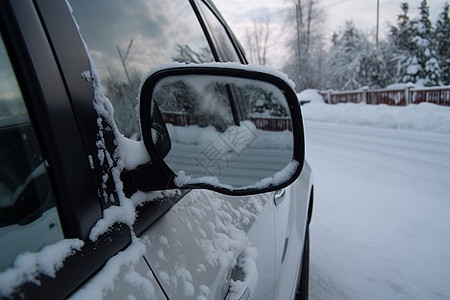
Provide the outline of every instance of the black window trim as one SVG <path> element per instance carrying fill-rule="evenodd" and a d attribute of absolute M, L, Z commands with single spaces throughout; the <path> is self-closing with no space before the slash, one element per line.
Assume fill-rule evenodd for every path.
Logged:
<path fill-rule="evenodd" d="M 196 0 L 200 1 L 207 6 L 207 7 L 222 25 L 229 39 L 233 46 L 235 51 L 239 58 L 241 63 L 248 64 L 243 48 L 221 14 L 216 7 L 212 1 L 206 0 Z M 207 36 L 214 36 L 214 32 L 210 32 L 208 31 Z M 219 46 L 213 43 L 213 47 L 217 53 L 216 48 Z M 224 58 L 220 58 L 216 61 L 223 61 Z M 204 22 L 203 18 L 201 15 L 199 18 Z M 206 24 L 204 28 L 207 28 Z"/>
<path fill-rule="evenodd" d="M 53 54 L 59 68 L 73 112 L 86 155 L 91 157 L 90 166 L 92 181 L 92 190 L 96 189 L 95 203 L 100 205 L 100 212 L 113 205 L 120 205 L 110 167 L 107 163 L 101 165 L 96 158 L 99 150 L 96 144 L 99 138 L 97 120 L 99 116 L 93 107 L 94 92 L 92 83 L 82 78 L 81 74 L 91 68 L 85 47 L 65 1 L 53 0 L 33 0 L 46 32 L 47 38 L 52 48 Z M 108 120 L 102 119 L 102 124 L 104 129 L 102 133 L 105 145 L 112 156 L 116 147 L 114 134 Z M 82 225 L 83 232 L 89 232 L 93 224 L 89 222 Z M 103 174 L 108 174 L 107 182 L 103 182 Z M 108 195 L 108 200 L 104 199 L 103 195 Z M 114 198 L 112 202 L 110 195 Z"/>
<path fill-rule="evenodd" d="M 199 21 L 200 25 L 207 40 L 213 55 L 215 61 L 218 62 L 220 61 L 219 55 L 217 49 L 210 33 L 207 27 L 207 25 L 204 19 L 203 18 L 195 0 L 189 0 L 189 4 L 190 3 L 198 21 Z"/>

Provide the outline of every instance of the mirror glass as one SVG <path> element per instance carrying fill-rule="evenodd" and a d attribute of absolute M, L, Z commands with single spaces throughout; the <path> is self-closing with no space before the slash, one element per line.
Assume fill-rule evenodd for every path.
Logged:
<path fill-rule="evenodd" d="M 282 176 L 284 172 L 289 172 L 289 166 L 292 161 L 294 140 L 290 112 L 285 96 L 279 88 L 269 83 L 253 79 L 213 75 L 178 75 L 161 78 L 154 87 L 152 97 L 152 112 L 156 112 L 156 104 L 164 120 L 171 143 L 171 148 L 164 160 L 177 176 L 175 182 L 179 187 L 189 183 L 205 183 L 237 189 L 257 185 L 261 185 L 261 181 L 266 182 L 275 176 Z M 152 138 L 155 143 L 161 138 L 157 130 L 152 130 Z M 152 128 L 157 128 L 161 124 L 152 124 Z"/>

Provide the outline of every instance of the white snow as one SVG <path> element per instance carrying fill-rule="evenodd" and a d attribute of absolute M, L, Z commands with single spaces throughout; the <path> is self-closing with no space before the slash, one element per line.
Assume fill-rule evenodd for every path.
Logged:
<path fill-rule="evenodd" d="M 293 89 L 295 89 L 295 83 L 285 74 L 279 71 L 269 67 L 265 66 L 251 64 L 245 65 L 239 63 L 233 62 L 213 62 L 209 63 L 204 63 L 200 64 L 190 63 L 191 64 L 184 63 L 176 63 L 164 64 L 152 67 L 150 72 L 143 76 L 141 83 L 143 83 L 147 78 L 156 73 L 164 69 L 174 69 L 182 67 L 185 68 L 198 68 L 199 66 L 204 67 L 221 69 L 226 68 L 231 68 L 240 70 L 244 70 L 252 72 L 262 72 L 279 78 L 283 80 Z"/>
<path fill-rule="evenodd" d="M 196 125 L 182 126 L 174 126 L 171 124 L 166 124 L 167 128 L 170 134 L 171 142 L 187 145 L 195 145 L 206 146 L 211 143 L 211 141 L 221 140 L 220 137 L 226 135 L 226 133 L 242 127 L 230 126 L 224 134 L 219 132 L 212 126 L 204 127 L 200 127 Z M 243 148 L 260 149 L 293 149 L 293 142 L 292 133 L 288 131 L 278 132 L 273 132 L 257 129 L 251 121 L 242 121 L 241 124 L 249 130 L 245 132 L 247 136 L 244 138 L 249 142 L 245 143 L 240 143 L 246 146 Z M 232 149 L 239 153 L 243 151 L 241 144 L 238 149 L 236 146 Z"/>
<path fill-rule="evenodd" d="M 306 89 L 297 94 L 298 99 L 300 103 L 324 103 L 324 99 L 323 99 L 322 95 L 319 94 L 318 90 L 312 89 Z"/>
<path fill-rule="evenodd" d="M 120 157 L 122 158 L 125 165 L 124 166 L 126 169 L 131 170 L 150 161 L 149 155 L 143 141 L 136 141 L 127 138 L 121 134 L 116 135 L 116 140 L 118 144 L 118 148 L 120 153 Z"/>
<path fill-rule="evenodd" d="M 426 104 L 406 107 L 394 107 L 345 104 L 341 105 L 307 105 L 302 107 L 305 119 L 306 145 L 306 156 L 314 171 L 315 185 L 315 196 L 313 217 L 311 227 L 310 299 L 450 299 L 450 293 L 450 200 L 450 108 Z"/>
<path fill-rule="evenodd" d="M 66 258 L 72 255 L 84 245 L 83 241 L 76 239 L 66 239 L 45 247 L 41 251 L 34 253 L 28 252 L 18 255 L 14 261 L 12 268 L 0 273 L 0 297 L 7 298 L 10 294 L 14 292 L 15 288 L 26 282 L 32 282 L 39 285 L 38 275 L 43 274 L 53 278 L 58 270 L 63 267 Z"/>
<path fill-rule="evenodd" d="M 363 103 L 358 104 L 350 103 L 332 105 L 320 103 L 311 103 L 302 106 L 302 110 L 303 118 L 308 121 L 315 121 L 353 125 L 358 125 L 382 128 L 401 129 L 450 134 L 450 107 L 440 106 L 428 103 L 422 103 L 418 105 L 409 105 L 405 107 L 395 107 L 384 105 L 367 105 Z"/>
<path fill-rule="evenodd" d="M 258 189 L 266 188 L 272 185 L 278 185 L 287 182 L 297 170 L 299 166 L 299 162 L 294 160 L 289 163 L 281 170 L 277 172 L 271 177 L 266 177 L 262 179 L 254 184 L 240 187 L 236 187 L 231 185 L 222 183 L 217 177 L 213 176 L 205 176 L 197 178 L 192 177 L 187 175 L 184 171 L 179 171 L 174 179 L 174 183 L 179 187 L 183 187 L 187 185 L 192 184 L 205 183 L 215 187 L 227 189 L 232 191 L 235 190 Z"/>
<path fill-rule="evenodd" d="M 152 283 L 148 278 L 144 278 L 135 271 L 135 267 L 138 263 L 142 263 L 142 258 L 146 251 L 146 245 L 139 239 L 134 236 L 131 245 L 111 258 L 95 277 L 94 277 L 71 297 L 72 300 L 83 299 L 103 299 L 103 297 L 107 292 L 115 289 L 114 283 L 123 274 L 125 280 L 138 289 L 150 299 L 156 298 L 155 295 L 155 289 Z M 124 274 L 124 269 L 127 270 Z"/>
<path fill-rule="evenodd" d="M 386 89 L 392 89 L 390 90 L 397 89 L 404 89 L 418 87 L 417 85 L 411 82 L 407 82 L 409 83 L 398 83 L 392 84 L 386 87 Z"/>

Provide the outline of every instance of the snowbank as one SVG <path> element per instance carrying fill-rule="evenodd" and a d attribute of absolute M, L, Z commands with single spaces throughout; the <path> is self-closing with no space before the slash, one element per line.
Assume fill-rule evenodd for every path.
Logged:
<path fill-rule="evenodd" d="M 350 103 L 331 105 L 316 102 L 308 104 L 302 106 L 302 112 L 304 120 L 334 123 L 368 126 L 381 128 L 400 129 L 450 134 L 450 107 L 445 107 L 427 103 L 422 103 L 418 105 L 410 105 L 403 107 L 398 107 L 383 105 L 376 105 L 356 104 Z"/>
<path fill-rule="evenodd" d="M 300 104 L 313 103 L 324 103 L 324 100 L 321 94 L 319 94 L 318 90 L 310 89 L 306 89 L 299 93 L 297 93 L 298 101 L 299 99 Z"/>

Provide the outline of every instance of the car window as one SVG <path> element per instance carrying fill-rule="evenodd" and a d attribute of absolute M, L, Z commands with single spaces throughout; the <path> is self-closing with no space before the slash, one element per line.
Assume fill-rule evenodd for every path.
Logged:
<path fill-rule="evenodd" d="M 44 161 L 33 130 L 21 92 L 2 39 L 0 39 L 0 246 L 0 272 L 12 266 L 17 255 L 26 252 L 37 252 L 45 246 L 63 239 L 63 235 Z"/>
<path fill-rule="evenodd" d="M 176 62 L 198 63 L 214 61 L 213 54 L 203 31 L 189 2 L 185 0 L 173 0 L 159 1 L 155 0 L 135 1 L 130 5 L 128 1 L 120 0 L 71 0 L 70 2 L 82 36 L 94 61 L 106 95 L 114 105 L 114 117 L 120 131 L 127 137 L 138 137 L 140 131 L 135 109 L 141 76 L 149 71 L 154 65 Z"/>
<path fill-rule="evenodd" d="M 210 9 L 201 1 L 199 1 L 199 7 L 203 16 L 206 21 L 217 49 L 217 51 L 221 61 L 241 62 L 235 48 L 231 41 L 229 36 L 224 26 Z"/>

